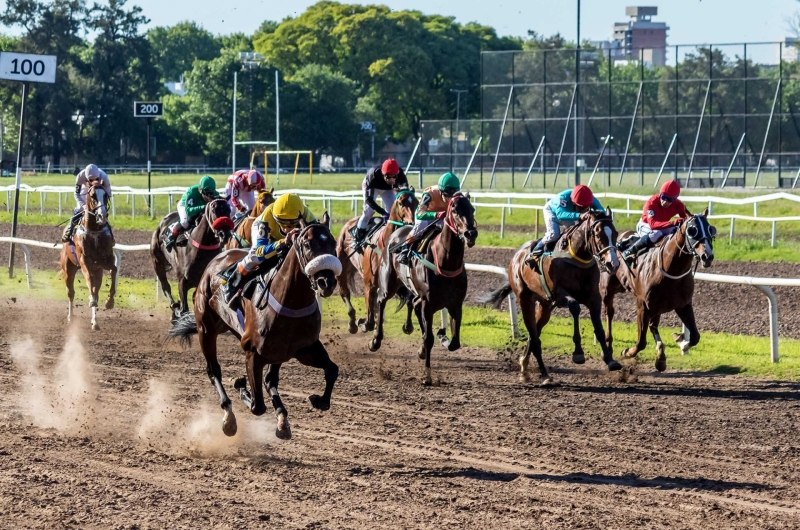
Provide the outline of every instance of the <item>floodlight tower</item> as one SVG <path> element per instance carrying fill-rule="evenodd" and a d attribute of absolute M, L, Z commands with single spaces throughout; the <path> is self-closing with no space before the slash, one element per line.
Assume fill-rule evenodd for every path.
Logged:
<path fill-rule="evenodd" d="M 250 141 L 246 142 L 236 142 L 237 122 L 237 94 L 238 72 L 234 72 L 233 108 L 232 125 L 232 171 L 236 172 L 236 146 L 244 144 L 264 143 L 277 144 L 278 137 L 275 142 L 263 142 L 253 141 L 254 132 L 254 111 L 253 113 L 254 102 L 253 81 L 254 71 L 264 62 L 265 58 L 262 54 L 251 52 L 239 52 L 239 58 L 242 64 L 242 70 L 250 72 L 249 86 L 250 108 Z M 279 129 L 277 117 L 278 113 L 277 107 L 278 103 L 277 86 L 277 71 L 276 74 L 276 126 Z M 279 130 L 276 130 L 276 135 L 279 135 Z"/>

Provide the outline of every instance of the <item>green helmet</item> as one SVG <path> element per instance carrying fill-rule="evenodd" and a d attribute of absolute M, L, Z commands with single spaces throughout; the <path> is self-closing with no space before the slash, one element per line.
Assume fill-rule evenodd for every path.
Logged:
<path fill-rule="evenodd" d="M 460 181 L 458 177 L 453 174 L 448 172 L 441 176 L 438 182 L 438 186 L 439 190 L 446 193 L 453 194 L 460 191 Z"/>
<path fill-rule="evenodd" d="M 216 183 L 214 179 L 207 175 L 201 178 L 199 182 L 199 188 L 200 192 L 205 194 L 212 195 L 216 195 Z"/>

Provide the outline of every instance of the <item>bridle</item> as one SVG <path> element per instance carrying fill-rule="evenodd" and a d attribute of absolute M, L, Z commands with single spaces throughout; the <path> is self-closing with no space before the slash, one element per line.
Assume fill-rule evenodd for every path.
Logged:
<path fill-rule="evenodd" d="M 103 201 L 106 199 L 100 200 L 99 201 L 96 195 L 98 188 L 92 186 L 87 193 L 87 206 L 84 210 L 85 216 L 87 219 L 89 215 L 95 215 L 95 222 L 99 224 L 99 219 L 102 212 L 102 208 L 104 207 Z M 93 208 L 88 208 L 88 200 L 90 198 L 97 202 L 97 206 Z M 95 195 L 90 195 L 94 189 Z"/>
<path fill-rule="evenodd" d="M 402 197 L 406 195 L 413 196 L 413 192 L 409 189 L 404 189 L 399 191 L 395 200 L 392 206 L 392 209 L 390 213 L 390 218 L 392 214 L 397 214 L 397 217 L 401 217 L 398 212 L 399 206 L 402 202 Z M 387 222 L 396 226 L 401 226 L 414 225 L 413 221 L 411 222 L 391 220 Z"/>
<path fill-rule="evenodd" d="M 329 228 L 326 224 L 317 222 L 312 222 L 303 227 L 294 238 L 293 243 L 291 247 L 294 251 L 297 257 L 304 275 L 308 278 L 314 291 L 318 291 L 317 281 L 314 277 L 315 272 L 309 273 L 308 266 L 311 261 L 305 256 L 305 249 L 310 250 L 310 243 L 305 241 L 304 237 L 307 232 L 314 227 L 323 228 L 329 237 L 334 238 Z M 332 253 L 327 255 L 335 257 Z M 319 254 L 322 256 L 326 254 Z"/>
<path fill-rule="evenodd" d="M 594 218 L 586 217 L 581 224 L 584 226 L 584 240 L 588 248 L 587 249 L 592 256 L 590 260 L 585 260 L 577 256 L 572 247 L 571 242 L 571 236 L 576 232 L 579 225 L 574 226 L 565 236 L 570 255 L 576 260 L 587 266 L 593 259 L 603 271 L 611 273 L 603 257 L 603 255 L 616 250 L 611 241 L 606 246 L 602 246 L 594 235 L 594 231 L 595 227 L 604 225 L 613 229 L 613 218 L 606 216 L 598 218 Z"/>
<path fill-rule="evenodd" d="M 695 215 L 686 221 L 686 226 L 683 245 L 678 246 L 679 254 L 691 256 L 695 263 L 694 270 L 695 272 L 702 258 L 696 251 L 696 248 L 699 243 L 705 242 L 710 244 L 716 235 L 716 231 L 709 224 L 709 230 L 707 234 L 704 224 L 698 220 L 698 216 Z M 679 275 L 672 275 L 666 272 L 663 267 L 663 254 L 666 244 L 661 246 L 658 255 L 658 264 L 661 274 L 668 278 L 675 280 L 680 279 L 694 272 L 690 264 L 687 271 Z M 690 229 L 696 227 L 701 231 L 701 238 L 693 237 L 688 233 Z M 671 234 L 671 238 L 676 237 L 680 230 Z"/>
<path fill-rule="evenodd" d="M 473 220 L 473 226 L 468 226 L 464 233 L 460 233 L 455 226 L 454 217 L 454 208 L 457 201 L 462 199 L 469 201 L 469 199 L 463 194 L 459 192 L 452 197 L 448 203 L 447 212 L 444 219 L 444 225 L 448 228 L 458 237 L 464 242 L 466 237 L 466 232 L 472 229 L 477 229 L 477 223 Z"/>

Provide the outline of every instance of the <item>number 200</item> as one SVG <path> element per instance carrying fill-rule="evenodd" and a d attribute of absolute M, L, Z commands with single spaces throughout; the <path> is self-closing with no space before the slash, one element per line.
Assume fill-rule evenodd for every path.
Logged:
<path fill-rule="evenodd" d="M 151 104 L 140 104 L 139 114 L 159 114 L 159 105 Z"/>

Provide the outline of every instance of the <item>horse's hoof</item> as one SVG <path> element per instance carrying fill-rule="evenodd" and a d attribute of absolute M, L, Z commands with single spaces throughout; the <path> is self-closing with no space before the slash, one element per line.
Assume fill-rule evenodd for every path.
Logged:
<path fill-rule="evenodd" d="M 672 336 L 675 342 L 681 342 L 685 340 L 684 334 L 682 333 L 673 333 Z"/>
<path fill-rule="evenodd" d="M 234 414 L 231 407 L 225 408 L 225 414 L 223 418 L 222 424 L 222 428 L 223 432 L 226 436 L 231 437 L 235 436 L 237 432 L 237 422 Z"/>
<path fill-rule="evenodd" d="M 573 353 L 572 358 L 572 363 L 577 364 L 581 365 L 585 363 L 585 355 L 582 353 Z"/>
<path fill-rule="evenodd" d="M 432 386 L 432 377 L 429 375 L 425 375 L 422 379 L 422 385 L 425 386 Z"/>
<path fill-rule="evenodd" d="M 282 440 L 289 440 L 292 438 L 291 429 L 286 415 L 282 413 L 277 415 L 276 437 Z"/>
<path fill-rule="evenodd" d="M 448 351 L 452 352 L 457 350 L 460 349 L 461 345 L 460 346 L 460 341 L 456 339 L 456 340 L 449 341 L 449 344 L 445 347 L 447 347 Z"/>
<path fill-rule="evenodd" d="M 321 396 L 317 395 L 308 395 L 308 400 L 313 408 L 321 411 L 325 411 L 329 410 L 330 406 L 330 401 L 325 401 Z"/>
<path fill-rule="evenodd" d="M 635 358 L 638 354 L 638 350 L 637 352 L 635 348 L 630 348 L 623 351 L 622 356 L 624 358 L 630 359 L 631 358 Z"/>
<path fill-rule="evenodd" d="M 376 339 L 372 339 L 369 344 L 369 350 L 372 352 L 377 352 L 381 345 L 380 341 Z"/>
<path fill-rule="evenodd" d="M 659 372 L 664 372 L 667 368 L 667 361 L 665 355 L 664 357 L 660 357 L 656 359 L 655 364 L 655 369 Z"/>
<path fill-rule="evenodd" d="M 609 371 L 618 371 L 622 369 L 622 365 L 618 362 L 617 361 L 612 359 L 611 361 L 607 363 L 607 367 Z"/>
<path fill-rule="evenodd" d="M 524 384 L 529 383 L 531 382 L 531 378 L 529 374 L 526 372 L 521 372 L 518 377 L 519 382 Z"/>
<path fill-rule="evenodd" d="M 349 323 L 349 327 L 348 330 L 350 334 L 355 334 L 357 333 L 359 329 L 357 325 L 353 322 L 352 321 Z"/>
<path fill-rule="evenodd" d="M 100 328 L 98 324 L 96 323 L 92 323 L 91 326 L 92 331 L 98 331 Z"/>
<path fill-rule="evenodd" d="M 413 324 L 408 323 L 410 324 L 404 324 L 402 328 L 402 330 L 406 335 L 410 335 L 413 333 L 414 329 Z"/>
<path fill-rule="evenodd" d="M 562 385 L 561 384 L 555 381 L 550 377 L 546 377 L 540 381 L 539 386 L 543 388 L 552 388 L 559 387 Z"/>
<path fill-rule="evenodd" d="M 114 299 L 108 299 L 105 305 L 105 309 L 109 310 L 114 308 L 115 304 L 115 303 Z"/>
<path fill-rule="evenodd" d="M 422 345 L 418 351 L 418 358 L 422 360 L 424 360 L 426 357 L 426 353 L 424 347 Z"/>
<path fill-rule="evenodd" d="M 238 390 L 246 389 L 247 383 L 246 377 L 241 377 L 233 379 L 232 377 L 231 381 L 235 389 Z"/>

